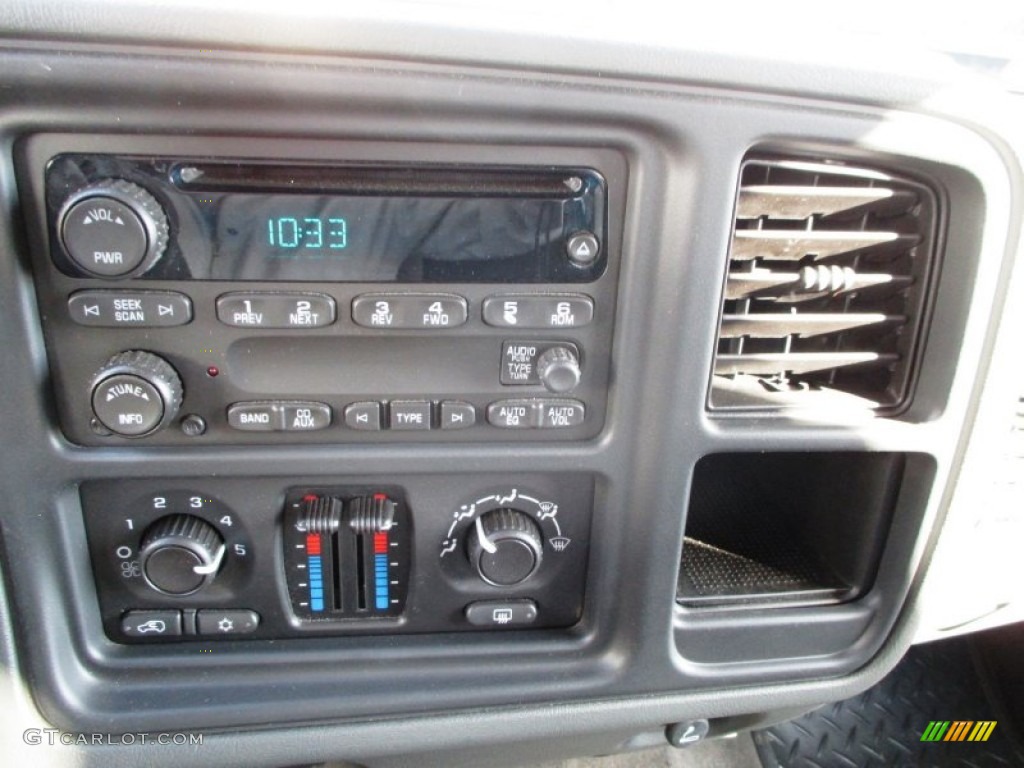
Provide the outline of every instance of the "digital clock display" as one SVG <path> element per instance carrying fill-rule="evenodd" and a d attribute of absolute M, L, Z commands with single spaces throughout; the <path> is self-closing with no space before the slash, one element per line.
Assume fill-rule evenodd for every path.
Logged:
<path fill-rule="evenodd" d="M 267 235 L 268 245 L 272 248 L 279 248 L 285 252 L 295 249 L 318 251 L 326 248 L 339 250 L 347 247 L 347 222 L 345 218 L 333 217 L 325 219 L 317 217 L 272 216 L 267 218 Z"/>
<path fill-rule="evenodd" d="M 564 262 L 566 199 L 378 196 L 332 196 L 226 193 L 214 197 L 199 209 L 208 216 L 213 248 L 211 278 L 239 280 L 266 280 L 406 282 L 503 280 L 509 273 L 528 278 L 541 257 Z"/>

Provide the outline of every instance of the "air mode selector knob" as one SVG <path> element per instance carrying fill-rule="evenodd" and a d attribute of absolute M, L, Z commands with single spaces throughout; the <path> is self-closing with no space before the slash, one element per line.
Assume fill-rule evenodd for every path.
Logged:
<path fill-rule="evenodd" d="M 151 268 L 162 256 L 167 246 L 169 228 L 166 214 L 157 200 L 141 186 L 121 179 L 105 179 L 79 190 L 66 200 L 58 215 L 59 236 L 67 254 L 76 265 L 91 276 L 113 279 L 142 274 Z"/>
<path fill-rule="evenodd" d="M 145 530 L 140 547 L 140 558 L 143 574 L 148 584 L 154 589 L 162 593 L 175 596 L 182 596 L 194 593 L 214 579 L 221 566 L 225 551 L 225 545 L 222 537 L 215 527 L 200 518 L 190 515 L 178 514 L 160 518 Z"/>
<path fill-rule="evenodd" d="M 145 351 L 133 350 L 120 353 L 111 358 L 94 376 L 91 390 L 92 408 L 98 422 L 111 432 L 126 437 L 144 437 L 168 425 L 176 416 L 181 406 L 183 390 L 181 380 L 174 368 L 165 359 Z"/>
<path fill-rule="evenodd" d="M 542 384 L 552 393 L 566 393 L 572 391 L 579 384 L 581 377 L 581 371 L 577 354 L 568 346 L 555 346 L 548 349 L 539 356 L 536 364 L 538 377 Z"/>
<path fill-rule="evenodd" d="M 527 580 L 540 566 L 543 553 L 543 540 L 539 528 L 526 513 L 510 508 L 501 508 L 485 513 L 477 518 L 469 534 L 468 555 L 471 563 L 481 579 L 494 586 L 512 586 Z"/>

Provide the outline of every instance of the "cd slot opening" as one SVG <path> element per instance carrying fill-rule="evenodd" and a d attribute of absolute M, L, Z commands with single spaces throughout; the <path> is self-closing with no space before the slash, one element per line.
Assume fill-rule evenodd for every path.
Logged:
<path fill-rule="evenodd" d="M 189 192 L 237 192 L 340 193 L 360 195 L 422 196 L 443 197 L 533 197 L 553 199 L 572 199 L 585 195 L 600 185 L 593 171 L 560 170 L 539 172 L 535 170 L 413 167 L 358 167 L 220 163 L 180 163 L 172 170 L 171 177 L 176 187 Z"/>

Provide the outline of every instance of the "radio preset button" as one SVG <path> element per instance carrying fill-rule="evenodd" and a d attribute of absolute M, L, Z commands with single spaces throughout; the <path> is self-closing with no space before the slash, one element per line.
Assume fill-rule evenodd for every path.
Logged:
<path fill-rule="evenodd" d="M 367 294 L 354 298 L 352 305 L 352 315 L 354 322 L 361 326 L 382 329 L 446 329 L 462 325 L 468 320 L 468 305 L 466 299 L 457 295 L 395 294 Z"/>
<path fill-rule="evenodd" d="M 333 324 L 336 319 L 336 304 L 332 297 L 322 294 L 292 293 L 230 293 L 217 297 L 216 308 L 218 320 L 228 326 L 276 329 L 296 329 L 317 328 Z"/>
<path fill-rule="evenodd" d="M 535 428 L 550 429 L 567 428 L 581 425 L 585 419 L 585 405 L 578 400 L 524 399 L 510 399 L 492 402 L 487 408 L 487 420 L 492 426 L 515 429 L 530 429 Z"/>
<path fill-rule="evenodd" d="M 463 429 L 474 425 L 476 418 L 476 408 L 470 403 L 459 401 L 443 401 L 440 405 L 440 424 L 442 430 Z"/>
<path fill-rule="evenodd" d="M 79 291 L 69 297 L 68 306 L 70 317 L 77 324 L 96 327 L 173 327 L 189 323 L 192 318 L 192 303 L 188 296 L 174 292 L 138 291 L 129 292 L 98 290 Z"/>
<path fill-rule="evenodd" d="M 485 323 L 497 327 L 515 327 L 533 329 L 560 328 L 573 328 L 585 326 L 592 322 L 594 311 L 594 302 L 590 297 L 583 295 L 555 295 L 551 296 L 529 295 L 491 296 L 483 301 L 482 314 Z"/>
<path fill-rule="evenodd" d="M 382 428 L 381 411 L 381 404 L 373 401 L 352 403 L 345 408 L 344 417 L 346 425 L 352 429 L 367 431 L 378 431 Z"/>
<path fill-rule="evenodd" d="M 390 429 L 395 430 L 431 430 L 431 403 L 427 401 L 393 401 L 390 405 Z"/>

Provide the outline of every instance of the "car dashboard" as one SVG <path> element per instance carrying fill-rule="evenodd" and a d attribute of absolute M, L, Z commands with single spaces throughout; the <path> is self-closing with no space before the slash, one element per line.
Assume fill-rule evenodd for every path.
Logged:
<path fill-rule="evenodd" d="M 603 9 L 575 28 L 567 10 L 502 15 L 461 4 L 384 3 L 376 10 L 84 3 L 13 3 L 0 11 L 0 315 L 5 358 L 0 370 L 0 530 L 2 534 L 5 744 L 21 744 L 29 726 L 103 738 L 65 741 L 52 764 L 291 765 L 343 760 L 368 765 L 512 765 L 581 754 L 610 754 L 664 743 L 666 726 L 704 719 L 713 738 L 779 720 L 864 690 L 887 673 L 913 643 L 1024 619 L 1019 562 L 1022 375 L 1014 330 L 1021 324 L 1021 97 L 1011 82 L 964 68 L 949 56 L 884 38 L 868 60 L 855 36 L 806 47 L 679 33 Z M 152 743 L 147 734 L 203 734 L 202 745 Z"/>

